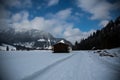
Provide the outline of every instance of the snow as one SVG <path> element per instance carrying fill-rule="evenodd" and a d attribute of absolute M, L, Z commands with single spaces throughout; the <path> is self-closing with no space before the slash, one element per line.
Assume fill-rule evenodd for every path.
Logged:
<path fill-rule="evenodd" d="M 66 43 L 64 42 L 66 41 L 62 40 L 57 43 Z"/>
<path fill-rule="evenodd" d="M 6 51 L 6 47 L 4 46 L 0 46 L 0 51 Z"/>
<path fill-rule="evenodd" d="M 19 46 L 24 46 L 28 48 L 32 48 L 34 46 L 35 42 L 21 42 L 17 43 L 12 43 L 15 45 L 19 45 L 17 46 L 21 45 Z"/>
<path fill-rule="evenodd" d="M 104 57 L 99 56 L 99 53 L 93 53 L 96 51 L 73 51 L 70 53 L 52 53 L 52 51 L 48 50 L 47 51 L 43 50 L 41 51 L 37 50 L 33 51 L 1 51 L 0 54 L 0 72 L 1 76 L 0 80 L 120 80 L 120 75 L 119 77 L 120 71 L 120 48 L 116 49 L 108 50 L 107 51 L 112 54 L 113 52 L 117 54 L 117 56 L 116 57 L 102 56 Z"/>
<path fill-rule="evenodd" d="M 11 45 L 6 44 L 2 44 L 2 46 L 0 46 L 0 51 L 6 51 L 8 46 L 9 50 L 10 51 L 16 51 L 16 47 L 15 47 Z"/>
<path fill-rule="evenodd" d="M 44 39 L 40 39 L 36 41 L 44 42 L 47 40 Z"/>

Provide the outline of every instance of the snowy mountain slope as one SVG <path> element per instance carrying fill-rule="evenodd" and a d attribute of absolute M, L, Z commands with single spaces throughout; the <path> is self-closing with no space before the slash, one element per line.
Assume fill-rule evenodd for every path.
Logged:
<path fill-rule="evenodd" d="M 120 80 L 120 75 L 119 77 L 120 71 L 120 67 L 119 69 L 120 63 L 119 64 L 120 59 L 120 56 L 115 57 L 103 56 L 104 57 L 99 56 L 96 52 L 95 54 L 94 51 L 74 51 L 68 54 L 63 54 L 65 53 L 60 54 L 56 54 L 51 52 L 52 51 L 17 51 L 9 52 L 3 51 L 1 52 L 0 53 L 0 65 L 2 65 L 2 67 L 0 69 L 1 72 L 0 73 L 3 78 L 3 80 Z M 111 52 L 116 52 L 118 56 L 120 48 L 117 49 L 109 50 L 106 51 L 113 53 Z M 109 61 L 109 65 L 108 63 Z"/>
<path fill-rule="evenodd" d="M 71 43 L 63 38 L 56 38 L 52 36 L 54 35 L 49 34 L 51 33 L 46 32 L 33 29 L 29 31 L 17 32 L 13 31 L 15 30 L 9 30 L 5 32 L 6 31 L 2 31 L 2 33 L 0 29 L 0 45 L 4 43 L 15 46 L 17 49 L 18 50 L 25 50 L 30 49 L 28 50 L 33 49 L 31 50 L 36 49 L 48 49 L 46 48 L 52 45 L 61 40 L 64 40 L 71 45 L 72 45 Z"/>
<path fill-rule="evenodd" d="M 4 44 L 8 44 L 16 47 L 16 50 L 34 50 L 43 49 L 41 50 L 51 49 L 51 45 L 56 44 L 58 41 L 63 40 L 64 40 L 71 45 L 72 45 L 71 42 L 68 41 L 63 38 L 58 38 L 54 37 L 51 33 L 47 32 L 34 29 L 27 31 L 17 31 L 17 32 L 12 28 L 7 28 L 9 29 L 4 29 L 0 30 L 0 50 L 4 50 L 6 49 L 2 46 L 1 46 L 4 42 Z"/>

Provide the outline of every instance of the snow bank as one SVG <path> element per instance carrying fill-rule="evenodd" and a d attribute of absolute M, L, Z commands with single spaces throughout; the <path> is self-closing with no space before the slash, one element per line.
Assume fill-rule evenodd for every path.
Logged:
<path fill-rule="evenodd" d="M 16 47 L 15 47 L 11 45 L 6 44 L 2 44 L 2 46 L 0 46 L 0 51 L 7 51 L 7 47 L 8 47 L 8 51 L 16 51 Z"/>
<path fill-rule="evenodd" d="M 119 74 L 118 75 L 120 76 L 120 48 L 117 48 L 113 49 L 107 49 L 103 50 L 93 51 L 94 55 L 94 58 L 97 58 L 95 59 L 101 61 L 101 63 L 107 65 L 108 67 L 109 68 L 114 70 L 114 72 L 118 72 Z M 104 57 L 104 54 L 108 54 L 108 55 L 108 56 L 105 55 Z M 103 56 L 100 56 L 100 54 L 103 54 Z M 113 55 L 111 56 L 113 57 L 109 56 L 110 55 Z M 118 80 L 120 79 L 120 77 L 119 78 Z"/>

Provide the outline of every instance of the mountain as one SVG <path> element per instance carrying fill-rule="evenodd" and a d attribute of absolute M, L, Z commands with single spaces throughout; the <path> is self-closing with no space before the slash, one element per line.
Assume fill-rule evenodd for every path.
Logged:
<path fill-rule="evenodd" d="M 0 31 L 0 43 L 4 43 L 2 42 L 6 43 L 10 43 L 9 44 L 13 43 L 22 42 L 31 42 L 39 39 L 40 38 L 46 38 L 44 39 L 50 38 L 50 39 L 54 38 L 51 34 L 43 31 L 35 30 L 26 31 L 20 32 L 15 32 L 14 29 L 11 28 L 7 30 Z"/>
<path fill-rule="evenodd" d="M 32 30 L 20 32 L 15 32 L 14 29 L 10 28 L 6 30 L 6 29 L 0 31 L 0 44 L 4 43 L 16 46 L 18 49 L 46 49 L 50 48 L 50 46 L 61 40 L 63 40 L 71 45 L 71 43 L 63 38 L 56 38 L 54 37 L 49 33 L 42 31 L 32 29 L 34 30 Z"/>
<path fill-rule="evenodd" d="M 104 27 L 100 30 L 98 30 L 91 35 L 86 39 L 84 39 L 79 43 L 76 42 L 75 47 L 74 45 L 74 49 L 81 50 L 82 49 L 83 50 L 98 49 L 109 49 L 113 48 L 120 47 L 120 16 L 115 19 L 117 20 L 112 21 L 114 20 L 109 21 L 109 23 Z"/>

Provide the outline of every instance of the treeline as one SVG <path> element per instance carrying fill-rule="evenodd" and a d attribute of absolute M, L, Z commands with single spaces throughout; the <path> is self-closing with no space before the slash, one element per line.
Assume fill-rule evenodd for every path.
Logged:
<path fill-rule="evenodd" d="M 114 22 L 113 20 L 109 21 L 109 22 L 105 27 L 100 30 L 98 30 L 91 35 L 86 39 L 82 39 L 80 43 L 79 43 L 76 41 L 74 46 L 73 47 L 74 50 L 84 50 L 99 49 L 108 49 L 113 48 L 120 47 L 120 15 Z"/>

